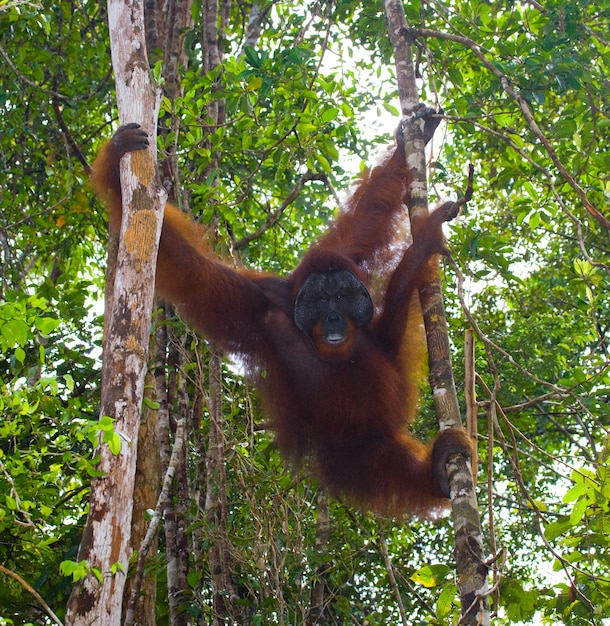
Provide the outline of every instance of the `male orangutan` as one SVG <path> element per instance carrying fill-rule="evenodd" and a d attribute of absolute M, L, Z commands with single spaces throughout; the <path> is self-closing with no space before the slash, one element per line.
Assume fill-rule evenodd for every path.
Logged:
<path fill-rule="evenodd" d="M 417 224 L 411 244 L 393 264 L 387 262 L 396 248 L 395 238 L 402 216 L 409 176 L 399 129 L 398 145 L 387 159 L 364 177 L 328 232 L 313 245 L 292 274 L 280 277 L 257 271 L 232 269 L 206 249 L 204 229 L 169 203 L 166 207 L 159 251 L 155 290 L 178 308 L 184 319 L 222 350 L 239 355 L 256 381 L 283 455 L 295 463 L 307 458 L 316 474 L 331 492 L 366 510 L 384 514 L 425 513 L 444 504 L 448 491 L 445 463 L 451 453 L 471 454 L 470 439 L 461 428 L 446 428 L 429 447 L 412 438 L 406 427 L 416 413 L 424 350 L 416 288 L 430 279 L 429 260 L 444 251 L 442 224 L 455 216 L 448 202 Z M 136 124 L 126 124 L 105 144 L 93 166 L 92 184 L 108 206 L 112 227 L 119 230 L 122 212 L 119 161 L 126 153 L 147 148 L 147 134 Z M 380 267 L 390 274 L 376 281 L 375 304 L 369 292 L 372 272 Z"/>

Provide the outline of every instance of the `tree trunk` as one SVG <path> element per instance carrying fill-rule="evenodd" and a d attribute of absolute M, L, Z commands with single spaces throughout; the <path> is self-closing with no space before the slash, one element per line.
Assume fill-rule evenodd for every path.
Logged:
<path fill-rule="evenodd" d="M 205 510 L 209 528 L 209 537 L 210 547 L 208 556 L 213 590 L 213 599 L 214 625 L 220 626 L 227 623 L 227 619 L 238 624 L 242 623 L 240 608 L 237 604 L 238 594 L 233 581 L 233 561 L 232 548 L 227 529 L 227 519 L 228 515 L 225 446 L 223 425 L 221 356 L 212 353 L 209 363 L 209 393 L 208 406 L 210 415 L 209 440 L 206 468 L 207 482 Z"/>
<path fill-rule="evenodd" d="M 129 561 L 132 554 L 131 538 L 132 508 L 141 410 L 149 340 L 155 269 L 165 196 L 156 184 L 155 170 L 156 124 L 160 98 L 150 79 L 144 39 L 143 5 L 140 1 L 127 5 L 121 0 L 109 0 L 108 10 L 112 58 L 116 81 L 119 116 L 122 122 L 139 121 L 151 136 L 150 149 L 127 155 L 121 162 L 121 178 L 124 208 L 110 321 L 103 360 L 100 424 L 102 434 L 98 451 L 100 476 L 93 481 L 89 512 L 79 551 L 79 561 L 86 560 L 90 573 L 75 585 L 68 603 L 66 625 L 102 625 L 115 626 L 121 622 L 123 593 Z"/>
<path fill-rule="evenodd" d="M 159 457 L 160 444 L 158 422 L 158 411 L 149 404 L 155 400 L 154 376 L 149 372 L 146 377 L 145 396 L 148 402 L 144 402 L 140 427 L 133 504 L 131 545 L 136 550 L 141 550 L 148 531 L 147 511 L 155 509 L 161 485 L 161 475 Z M 142 580 L 134 579 L 131 575 L 128 579 L 124 595 L 126 599 L 131 597 L 135 584 L 140 587 L 135 591 L 138 599 L 134 608 L 132 623 L 153 626 L 156 622 L 156 599 L 157 577 L 154 570 Z M 154 556 L 157 551 L 156 535 L 148 548 Z M 121 623 L 125 623 L 125 612 L 128 606 L 125 601 L 123 610 L 124 616 Z"/>
<path fill-rule="evenodd" d="M 330 563 L 324 562 L 318 566 L 314 580 L 312 584 L 310 599 L 310 606 L 306 622 L 306 626 L 314 626 L 322 621 L 327 600 L 328 585 L 327 580 L 330 567 Z M 324 487 L 320 487 L 318 493 L 318 501 L 316 527 L 315 547 L 317 554 L 327 554 L 331 531 L 330 520 L 330 511 L 328 491 Z"/>
<path fill-rule="evenodd" d="M 472 473 L 463 455 L 452 455 L 447 466 L 450 492 L 458 495 L 451 500 L 455 532 L 456 556 L 462 607 L 462 624 L 489 624 L 489 610 L 487 596 L 487 568 L 484 561 L 482 534 Z M 390 40 L 394 49 L 399 95 L 402 112 L 406 119 L 405 129 L 407 158 L 412 167 L 411 199 L 409 206 L 409 214 L 412 222 L 428 212 L 428 206 L 424 143 L 423 121 L 414 116 L 420 106 L 412 51 L 413 37 L 407 26 L 403 4 L 396 0 L 385 0 Z M 448 331 L 439 275 L 436 281 L 421 288 L 419 293 L 426 330 L 430 371 L 429 378 L 440 428 L 461 425 L 460 411 L 452 371 Z"/>

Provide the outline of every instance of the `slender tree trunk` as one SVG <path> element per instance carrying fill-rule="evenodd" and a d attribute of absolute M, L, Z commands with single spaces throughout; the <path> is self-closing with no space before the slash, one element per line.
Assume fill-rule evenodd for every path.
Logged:
<path fill-rule="evenodd" d="M 159 460 L 159 451 L 160 447 L 158 421 L 158 412 L 151 404 L 156 399 L 154 376 L 149 372 L 146 377 L 145 396 L 140 427 L 133 504 L 131 540 L 134 550 L 140 550 L 148 531 L 147 511 L 155 509 L 161 485 L 161 468 Z M 132 619 L 134 624 L 144 624 L 152 626 L 156 623 L 156 599 L 157 577 L 154 569 L 142 580 L 136 580 L 130 576 L 127 581 L 124 597 L 131 598 L 134 583 L 140 586 L 137 592 L 137 601 Z M 149 547 L 150 553 L 156 556 L 157 542 L 156 535 Z M 125 612 L 128 604 L 125 602 L 123 609 L 124 616 L 121 623 L 125 623 Z"/>
<path fill-rule="evenodd" d="M 186 520 L 185 503 L 188 497 L 188 447 L 184 446 L 180 455 L 176 456 L 172 451 L 171 458 L 175 458 L 175 479 L 172 485 L 171 493 L 164 503 L 165 539 L 168 599 L 171 625 L 184 623 L 183 603 L 188 599 L 188 589 L 187 576 L 189 557 L 189 552 L 185 528 Z M 168 400 L 168 418 L 165 426 L 168 438 L 166 445 L 167 452 L 163 455 L 166 460 L 171 446 L 171 433 L 176 431 L 177 424 L 182 423 L 188 440 L 190 421 L 190 411 L 185 389 L 183 372 L 186 361 L 183 338 L 174 338 L 168 341 L 169 353 L 169 368 L 170 374 L 167 381 L 163 380 L 167 387 L 166 392 Z"/>
<path fill-rule="evenodd" d="M 451 494 L 458 494 L 452 500 L 457 565 L 462 606 L 462 623 L 467 624 L 489 624 L 487 569 L 484 559 L 482 535 L 472 472 L 462 455 L 452 455 L 447 466 Z M 407 26 L 403 5 L 400 0 L 385 0 L 386 12 L 390 39 L 394 49 L 399 96 L 403 115 L 407 117 L 405 130 L 407 158 L 412 167 L 413 180 L 411 186 L 409 213 L 412 223 L 428 212 L 427 187 L 424 146 L 423 121 L 416 118 L 415 114 L 420 105 L 412 53 L 413 37 Z M 448 330 L 439 276 L 437 280 L 421 289 L 419 294 L 426 328 L 430 370 L 429 377 L 440 428 L 462 425 L 451 364 Z"/>
<path fill-rule="evenodd" d="M 326 593 L 328 588 L 327 581 L 327 573 L 330 566 L 329 562 L 324 562 L 318 566 L 311 591 L 310 608 L 307 617 L 306 626 L 314 626 L 319 623 L 323 619 L 325 607 L 327 600 Z M 329 496 L 326 488 L 320 487 L 318 494 L 315 546 L 317 554 L 327 554 L 331 530 L 330 523 L 330 517 Z"/>
<path fill-rule="evenodd" d="M 76 584 L 68 602 L 66 625 L 120 625 L 125 580 L 132 551 L 131 540 L 132 508 L 140 422 L 152 310 L 155 268 L 165 197 L 156 184 L 155 167 L 155 134 L 160 98 L 150 79 L 144 36 L 143 3 L 136 1 L 128 5 L 121 0 L 109 0 L 108 10 L 112 58 L 116 80 L 119 117 L 124 122 L 137 120 L 151 134 L 151 149 L 127 155 L 120 164 L 124 211 L 110 321 L 103 360 L 101 414 L 102 435 L 98 452 L 101 459 L 98 468 L 103 474 L 93 481 L 89 513 L 79 551 L 79 560 L 87 561 L 89 572 L 87 576 Z"/>
<path fill-rule="evenodd" d="M 207 518 L 211 535 L 210 539 L 209 562 L 213 586 L 214 625 L 223 626 L 229 618 L 237 624 L 242 624 L 241 612 L 235 601 L 239 598 L 233 582 L 233 561 L 232 548 L 227 529 L 228 506 L 227 501 L 227 485 L 225 467 L 225 446 L 223 425 L 221 357 L 217 354 L 212 354 L 209 365 L 209 398 L 208 405 L 210 416 L 209 439 L 206 473 L 207 477 L 207 496 L 205 505 Z"/>

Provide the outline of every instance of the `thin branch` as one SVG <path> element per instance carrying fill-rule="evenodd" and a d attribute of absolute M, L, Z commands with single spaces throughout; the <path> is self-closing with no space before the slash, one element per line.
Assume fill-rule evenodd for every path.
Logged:
<path fill-rule="evenodd" d="M 567 206 L 564 200 L 558 190 L 554 180 L 555 177 L 550 170 L 533 159 L 526 151 L 521 148 L 507 135 L 485 125 L 474 119 L 466 118 L 467 122 L 487 133 L 502 140 L 522 158 L 534 168 L 540 172 L 546 179 L 549 190 L 560 208 L 569 218 L 573 223 L 577 231 L 577 242 L 585 259 L 593 266 L 601 269 L 610 274 L 610 266 L 595 260 L 591 256 L 585 245 L 582 223 Z M 453 116 L 444 115 L 444 119 L 456 122 L 462 122 L 464 118 Z M 566 233 L 561 233 L 562 236 L 566 237 Z"/>
<path fill-rule="evenodd" d="M 173 450 L 154 512 L 144 539 L 139 549 L 137 565 L 125 619 L 124 625 L 129 626 L 134 623 L 135 608 L 143 578 L 147 554 L 157 533 L 165 504 L 169 497 L 175 473 L 180 462 L 185 441 L 185 428 L 186 420 L 184 416 L 180 416 L 176 423 L 176 431 Z"/>
<path fill-rule="evenodd" d="M 516 100 L 529 126 L 544 147 L 551 160 L 559 172 L 573 189 L 575 190 L 588 213 L 607 229 L 610 230 L 610 220 L 599 211 L 588 199 L 585 191 L 567 170 L 562 163 L 550 142 L 542 132 L 535 119 L 532 111 L 526 99 L 514 89 L 508 77 L 490 60 L 482 53 L 479 46 L 472 40 L 462 35 L 457 35 L 429 29 L 409 29 L 415 37 L 434 38 L 452 41 L 467 47 L 492 74 L 497 77 L 506 93 Z"/>
<path fill-rule="evenodd" d="M 11 69 L 21 81 L 39 91 L 50 96 L 54 99 L 58 99 L 73 102 L 87 100 L 102 90 L 105 86 L 106 81 L 112 76 L 112 68 L 109 69 L 103 80 L 99 82 L 97 87 L 93 92 L 74 97 L 75 96 L 68 96 L 52 89 L 47 89 L 25 75 L 19 69 L 13 62 L 4 48 L 0 44 L 0 55 Z M 29 4 L 25 2 L 21 4 Z"/>
<path fill-rule="evenodd" d="M 90 165 L 71 133 L 63 117 L 63 114 L 57 97 L 52 97 L 52 104 L 56 119 L 67 143 L 80 162 L 84 167 L 86 173 L 90 174 L 91 170 Z"/>
<path fill-rule="evenodd" d="M 36 590 L 30 585 L 18 574 L 12 571 L 0 564 L 0 571 L 11 577 L 24 587 L 36 600 L 42 607 L 51 619 L 59 626 L 64 626 L 61 621 L 52 610 Z"/>
<path fill-rule="evenodd" d="M 394 567 L 391 561 L 386 542 L 384 533 L 381 529 L 379 543 L 380 551 L 382 555 L 387 573 L 390 581 L 399 610 L 403 626 L 408 626 L 409 623 L 407 619 L 399 588 L 394 573 Z"/>
<path fill-rule="evenodd" d="M 233 246 L 235 250 L 241 249 L 254 240 L 258 239 L 268 230 L 274 226 L 288 207 L 297 197 L 306 183 L 312 181 L 320 181 L 325 183 L 332 190 L 334 195 L 334 190 L 327 176 L 323 174 L 317 174 L 308 170 L 299 180 L 278 208 L 273 211 L 268 217 L 262 226 L 248 235 L 234 242 Z"/>
<path fill-rule="evenodd" d="M 11 488 L 11 496 L 15 500 L 16 512 L 20 513 L 27 520 L 25 524 L 19 520 L 15 519 L 15 523 L 21 526 L 29 528 L 36 528 L 36 524 L 32 520 L 30 514 L 21 506 L 21 499 L 12 477 L 5 467 L 4 463 L 0 460 L 0 467 L 5 478 Z"/>
<path fill-rule="evenodd" d="M 512 447 L 512 455 L 507 455 L 507 459 L 513 469 L 513 473 L 520 491 L 527 500 L 533 512 L 537 531 L 541 540 L 550 553 L 561 563 L 564 572 L 570 583 L 571 587 L 575 589 L 583 602 L 593 609 L 590 599 L 587 598 L 582 591 L 578 590 L 572 577 L 569 570 L 576 572 L 588 578 L 592 578 L 592 574 L 587 572 L 573 563 L 554 548 L 546 537 L 544 532 L 543 523 L 547 521 L 545 514 L 540 508 L 537 501 L 531 495 L 526 487 L 520 467 L 520 462 L 515 434 L 517 431 L 504 414 L 499 403 L 495 402 L 493 414 L 495 420 L 496 431 L 499 435 L 504 446 L 506 443 L 505 437 L 498 421 L 496 408 L 505 424 L 509 427 L 509 431 Z M 610 579 L 604 578 L 598 578 L 604 582 L 609 582 Z"/>

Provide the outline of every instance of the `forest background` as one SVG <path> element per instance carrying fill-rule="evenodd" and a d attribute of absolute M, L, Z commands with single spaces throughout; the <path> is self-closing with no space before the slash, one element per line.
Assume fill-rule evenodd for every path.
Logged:
<path fill-rule="evenodd" d="M 464 389 L 464 330 L 475 331 L 479 443 L 478 495 L 485 534 L 496 623 L 603 624 L 610 613 L 609 420 L 610 410 L 609 177 L 610 11 L 609 1 L 414 2 L 404 7 L 409 25 L 422 30 L 417 42 L 422 101 L 443 108 L 447 120 L 435 137 L 429 166 L 431 202 L 457 196 L 465 187 L 468 162 L 475 165 L 475 194 L 461 218 L 446 230 L 453 259 L 444 263 L 443 276 L 458 390 Z M 100 438 L 111 447 L 117 444 L 111 420 L 98 418 L 107 230 L 106 214 L 87 186 L 87 166 L 118 124 L 105 3 L 85 1 L 51 3 L 0 1 L 0 581 L 0 624 L 45 624 L 62 619 L 73 582 L 88 571 L 77 555 Z M 455 623 L 458 615 L 450 520 L 396 522 L 363 514 L 327 497 L 305 470 L 291 472 L 280 459 L 256 399 L 231 362 L 220 360 L 163 305 L 155 316 L 155 334 L 140 442 L 140 480 L 134 499 L 134 546 L 143 536 L 176 442 L 187 441 L 174 456 L 176 476 L 163 511 L 163 523 L 146 566 L 140 624 Z M 215 228 L 218 251 L 238 263 L 284 273 L 325 227 L 355 175 L 388 146 L 399 118 L 392 54 L 382 2 L 152 2 L 147 3 L 147 45 L 154 74 L 163 90 L 158 146 L 164 181 L 174 202 Z M 415 433 L 431 439 L 436 428 L 431 402 L 424 401 Z"/>

